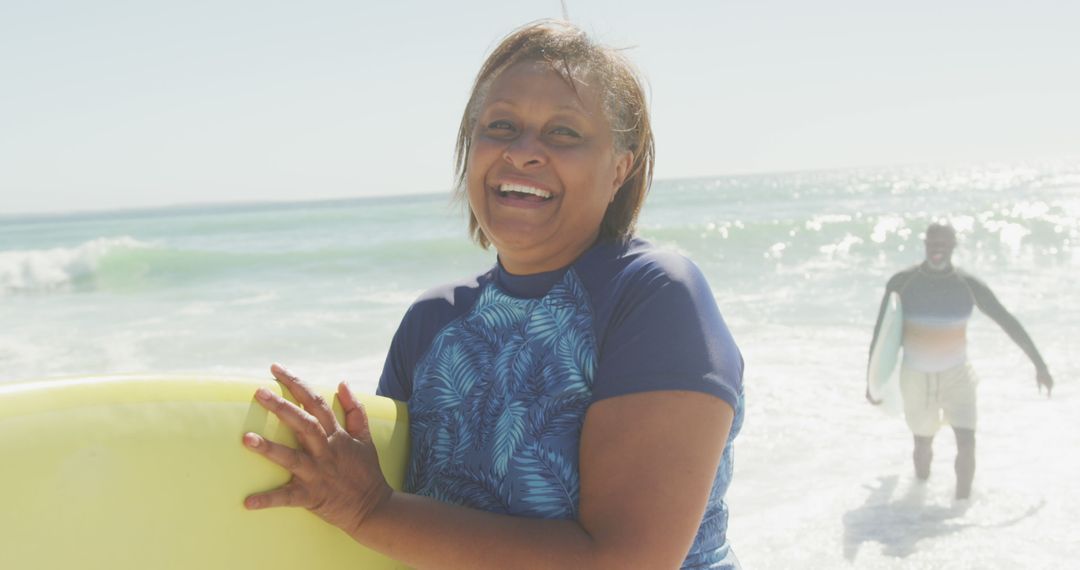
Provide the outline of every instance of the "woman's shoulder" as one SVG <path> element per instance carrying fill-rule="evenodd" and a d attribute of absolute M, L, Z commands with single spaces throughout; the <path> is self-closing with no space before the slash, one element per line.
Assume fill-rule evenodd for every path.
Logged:
<path fill-rule="evenodd" d="M 705 281 L 702 271 L 692 260 L 678 250 L 657 245 L 645 239 L 636 237 L 624 242 L 613 242 L 601 245 L 592 259 L 584 259 L 584 264 L 576 269 L 586 279 L 593 277 L 606 281 L 608 285 L 661 286 L 668 284 L 679 284 L 696 285 Z"/>
<path fill-rule="evenodd" d="M 441 284 L 424 291 L 411 304 L 406 314 L 406 320 L 418 318 L 440 320 L 448 320 L 467 311 L 476 301 L 485 285 L 493 281 L 494 269 L 488 269 L 482 273 L 462 279 Z"/>

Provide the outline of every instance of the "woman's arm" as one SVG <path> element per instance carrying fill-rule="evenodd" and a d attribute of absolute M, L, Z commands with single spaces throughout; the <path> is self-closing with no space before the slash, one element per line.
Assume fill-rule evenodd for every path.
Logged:
<path fill-rule="evenodd" d="M 380 476 L 361 407 L 347 387 L 338 391 L 346 415 L 346 430 L 337 425 L 328 405 L 315 397 L 302 383 L 278 368 L 275 374 L 303 407 L 304 411 L 274 394 L 259 399 L 297 433 L 303 449 L 295 450 L 246 435 L 249 446 L 295 473 L 292 481 L 283 488 L 249 498 L 248 507 L 303 506 L 346 531 L 358 542 L 417 568 L 677 568 L 685 558 L 699 526 L 735 413 L 721 398 L 700 393 L 671 391 L 647 392 L 605 399 L 593 405 L 586 414 L 581 440 L 579 520 L 545 520 L 492 514 L 390 490 Z"/>

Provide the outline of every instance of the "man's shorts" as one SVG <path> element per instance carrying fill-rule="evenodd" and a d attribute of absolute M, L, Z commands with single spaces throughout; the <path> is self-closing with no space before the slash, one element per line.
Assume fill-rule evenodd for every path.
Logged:
<path fill-rule="evenodd" d="M 900 388 L 904 403 L 905 420 L 915 436 L 932 437 L 942 425 L 950 425 L 955 428 L 975 430 L 977 417 L 976 406 L 976 387 L 978 380 L 970 364 L 966 362 L 945 371 L 928 373 L 913 370 L 903 365 L 900 372 Z"/>

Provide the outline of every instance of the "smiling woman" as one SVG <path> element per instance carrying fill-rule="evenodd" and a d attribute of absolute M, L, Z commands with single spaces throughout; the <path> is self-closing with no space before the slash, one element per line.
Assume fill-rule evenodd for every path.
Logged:
<path fill-rule="evenodd" d="M 379 385 L 379 394 L 407 402 L 412 440 L 404 491 L 393 491 L 382 478 L 363 408 L 344 383 L 337 394 L 345 413 L 345 426 L 302 381 L 278 366 L 271 369 L 297 403 L 261 389 L 256 398 L 297 432 L 298 450 L 246 433 L 244 443 L 294 474 L 286 486 L 247 498 L 248 508 L 303 506 L 345 531 L 359 543 L 416 567 L 509 568 L 738 568 L 726 538 L 728 513 L 724 498 L 732 476 L 732 440 L 741 427 L 743 410 L 742 359 L 702 274 L 691 261 L 633 237 L 634 224 L 651 181 L 654 147 L 642 84 L 627 61 L 568 23 L 545 21 L 523 27 L 505 38 L 483 65 L 460 125 L 457 156 L 460 195 L 468 199 L 471 233 L 480 246 L 496 248 L 499 263 L 472 278 L 429 290 L 410 307 L 394 337 Z"/>

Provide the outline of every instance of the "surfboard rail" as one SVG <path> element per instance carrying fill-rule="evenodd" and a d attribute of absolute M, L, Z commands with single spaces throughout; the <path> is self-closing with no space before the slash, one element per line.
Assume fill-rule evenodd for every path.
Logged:
<path fill-rule="evenodd" d="M 878 333 L 878 338 L 870 357 L 867 372 L 867 384 L 870 396 L 876 400 L 882 401 L 882 409 L 890 413 L 898 412 L 901 404 L 899 382 L 894 380 L 903 340 L 903 311 L 900 297 L 896 292 L 892 292 L 889 297 Z"/>

